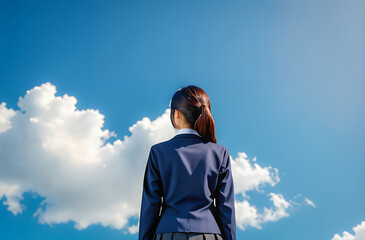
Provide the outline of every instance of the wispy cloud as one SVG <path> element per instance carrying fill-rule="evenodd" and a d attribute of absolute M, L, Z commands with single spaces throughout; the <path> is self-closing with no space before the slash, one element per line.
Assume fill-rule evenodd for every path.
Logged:
<path fill-rule="evenodd" d="M 48 82 L 27 91 L 24 97 L 20 97 L 18 104 L 19 110 L 8 109 L 3 101 L 0 105 L 0 198 L 6 197 L 3 202 L 14 215 L 21 213 L 27 208 L 21 203 L 23 192 L 33 192 L 44 198 L 34 215 L 38 217 L 39 223 L 55 224 L 73 221 L 77 229 L 84 229 L 93 224 L 99 224 L 131 233 L 138 232 L 137 225 L 130 225 L 129 221 L 130 217 L 138 217 L 142 190 L 143 175 L 149 149 L 151 145 L 171 138 L 175 133 L 169 118 L 169 108 L 159 117 L 152 121 L 146 116 L 128 129 L 132 134 L 108 143 L 111 137 L 117 137 L 116 133 L 103 128 L 105 116 L 95 109 L 80 110 L 76 109 L 77 98 L 68 95 L 56 96 L 56 87 Z M 273 203 L 273 207 L 264 209 L 260 214 L 255 207 L 249 203 L 247 191 L 257 191 L 263 193 L 262 187 L 267 184 L 274 186 L 279 182 L 278 170 L 271 167 L 262 167 L 256 163 L 251 163 L 244 152 L 239 152 L 237 158 L 232 160 L 232 168 L 235 185 L 235 193 L 244 196 L 244 201 L 236 201 L 238 227 L 244 229 L 248 226 L 260 228 L 263 223 L 289 216 L 288 209 L 291 205 L 280 193 L 267 193 Z M 307 199 L 307 204 L 314 206 L 309 199 Z"/>

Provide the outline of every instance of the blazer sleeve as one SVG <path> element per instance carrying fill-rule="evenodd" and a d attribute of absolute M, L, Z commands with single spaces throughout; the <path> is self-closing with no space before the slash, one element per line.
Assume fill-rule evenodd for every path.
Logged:
<path fill-rule="evenodd" d="M 143 184 L 143 188 L 141 206 L 139 224 L 139 233 L 138 240 L 152 240 L 160 218 L 159 213 L 161 205 L 161 197 L 163 196 L 162 189 L 162 183 L 160 175 L 155 152 L 152 145 L 149 154 L 148 159 L 145 170 Z"/>
<path fill-rule="evenodd" d="M 218 215 L 218 224 L 221 230 L 222 236 L 224 240 L 236 240 L 236 228 L 235 207 L 234 186 L 231 168 L 231 161 L 229 153 L 226 147 L 224 151 L 223 161 L 219 173 L 217 187 L 216 204 Z"/>

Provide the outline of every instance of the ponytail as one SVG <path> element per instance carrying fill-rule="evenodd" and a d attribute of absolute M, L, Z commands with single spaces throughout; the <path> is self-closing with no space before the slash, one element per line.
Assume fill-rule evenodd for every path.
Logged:
<path fill-rule="evenodd" d="M 207 105 L 203 104 L 199 107 L 201 113 L 195 122 L 194 127 L 194 128 L 202 137 L 204 141 L 208 142 L 208 141 L 212 142 L 217 143 L 216 139 L 215 138 L 215 127 L 214 120 L 210 111 L 210 110 Z"/>

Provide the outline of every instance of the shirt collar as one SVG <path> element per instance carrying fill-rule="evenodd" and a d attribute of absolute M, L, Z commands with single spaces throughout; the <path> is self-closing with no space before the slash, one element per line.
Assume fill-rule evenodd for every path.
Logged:
<path fill-rule="evenodd" d="M 179 129 L 176 133 L 175 136 L 179 134 L 194 134 L 200 136 L 200 135 L 196 130 L 189 128 L 183 128 Z"/>

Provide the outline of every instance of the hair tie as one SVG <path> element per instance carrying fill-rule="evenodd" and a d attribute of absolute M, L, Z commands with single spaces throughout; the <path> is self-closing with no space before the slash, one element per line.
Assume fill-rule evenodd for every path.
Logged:
<path fill-rule="evenodd" d="M 202 107 L 206 105 L 205 104 L 201 104 L 199 107 L 199 111 L 201 112 L 202 111 Z"/>

